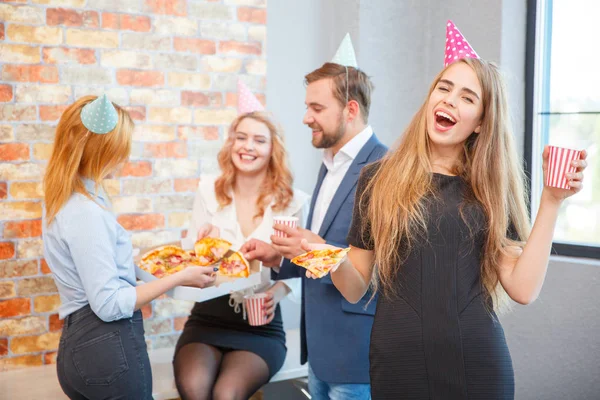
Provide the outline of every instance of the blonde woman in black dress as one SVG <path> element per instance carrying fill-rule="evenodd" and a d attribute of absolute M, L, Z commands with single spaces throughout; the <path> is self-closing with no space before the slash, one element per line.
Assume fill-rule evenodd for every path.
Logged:
<path fill-rule="evenodd" d="M 405 131 L 399 146 L 381 161 L 364 169 L 358 184 L 352 227 L 348 239 L 352 247 L 348 257 L 331 275 L 334 284 L 348 301 L 357 302 L 372 285 L 380 292 L 370 344 L 370 373 L 373 399 L 514 399 L 514 376 L 511 359 L 502 327 L 495 313 L 510 298 L 521 304 L 531 303 L 539 295 L 546 273 L 554 228 L 561 202 L 581 189 L 586 155 L 574 163 L 578 171 L 569 175 L 570 190 L 545 186 L 534 226 L 530 229 L 525 201 L 524 176 L 513 141 L 503 80 L 496 66 L 480 59 L 461 59 L 446 68 L 435 78 L 427 98 Z M 545 149 L 543 157 L 546 174 L 548 153 Z M 306 250 L 323 246 L 304 243 Z"/>

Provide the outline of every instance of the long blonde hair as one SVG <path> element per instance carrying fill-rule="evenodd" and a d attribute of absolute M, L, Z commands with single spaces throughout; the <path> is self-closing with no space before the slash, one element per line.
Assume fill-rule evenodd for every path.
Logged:
<path fill-rule="evenodd" d="M 504 246 L 516 243 L 506 237 L 509 226 L 518 241 L 524 241 L 529 234 L 530 226 L 525 200 L 526 195 L 524 173 L 515 148 L 510 122 L 505 85 L 499 70 L 495 64 L 481 60 L 468 58 L 457 61 L 471 66 L 477 76 L 482 88 L 483 115 L 480 133 L 471 135 L 465 142 L 461 162 L 453 172 L 464 179 L 472 191 L 473 196 L 484 212 L 487 225 L 486 235 L 481 262 L 481 281 L 488 299 L 492 298 L 495 310 L 507 304 L 507 296 L 499 284 L 498 272 L 499 262 Z M 430 88 L 428 96 L 406 129 L 396 149 L 385 156 L 362 196 L 369 194 L 370 201 L 360 200 L 362 217 L 369 221 L 375 250 L 374 286 L 388 296 L 395 294 L 395 282 L 397 273 L 409 252 L 425 235 L 427 228 L 427 201 L 435 194 L 432 184 L 429 139 L 427 132 L 427 106 L 430 95 L 449 66 L 438 74 Z"/>
<path fill-rule="evenodd" d="M 254 218 L 262 217 L 265 209 L 271 201 L 274 201 L 273 210 L 281 211 L 287 208 L 293 197 L 293 177 L 289 167 L 281 129 L 275 124 L 267 113 L 258 111 L 238 116 L 231 124 L 226 141 L 218 154 L 218 162 L 222 173 L 215 182 L 215 189 L 216 197 L 221 207 L 231 204 L 232 200 L 231 194 L 236 176 L 236 168 L 231 158 L 231 153 L 235 138 L 236 129 L 243 119 L 249 118 L 265 124 L 270 131 L 272 147 L 271 154 L 267 169 L 267 176 L 262 186 L 257 201 L 258 211 Z"/>
<path fill-rule="evenodd" d="M 115 129 L 105 134 L 95 134 L 88 131 L 81 121 L 81 112 L 83 107 L 96 99 L 96 96 L 86 96 L 79 99 L 66 109 L 63 113 L 57 126 L 53 148 L 44 179 L 44 195 L 47 225 L 51 223 L 56 215 L 69 199 L 73 193 L 80 193 L 93 200 L 86 190 L 82 180 L 83 177 L 93 180 L 97 185 L 101 185 L 102 180 L 120 164 L 128 159 L 130 152 L 134 124 L 128 113 L 118 105 L 114 104 L 118 114 L 118 121 Z"/>

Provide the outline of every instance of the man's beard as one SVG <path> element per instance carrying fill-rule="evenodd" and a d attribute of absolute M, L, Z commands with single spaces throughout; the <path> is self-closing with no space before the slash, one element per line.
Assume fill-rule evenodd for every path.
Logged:
<path fill-rule="evenodd" d="M 314 130 L 321 130 L 321 135 L 320 140 L 313 138 L 312 143 L 315 148 L 321 149 L 325 149 L 330 148 L 336 145 L 341 139 L 344 135 L 346 129 L 346 125 L 341 115 L 340 116 L 337 127 L 333 132 L 326 132 L 317 124 L 312 124 L 308 126 Z"/>

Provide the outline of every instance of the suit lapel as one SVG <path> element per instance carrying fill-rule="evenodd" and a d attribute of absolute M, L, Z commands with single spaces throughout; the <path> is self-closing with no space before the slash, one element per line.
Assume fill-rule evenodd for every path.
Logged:
<path fill-rule="evenodd" d="M 362 168 L 368 163 L 369 157 L 377 144 L 378 140 L 374 134 L 371 137 L 359 152 L 346 173 L 331 202 L 328 208 L 319 232 L 319 236 L 323 238 L 341 207 L 348 196 L 357 183 Z"/>
<path fill-rule="evenodd" d="M 306 225 L 306 229 L 310 230 L 311 228 L 314 211 L 315 206 L 318 195 L 324 179 L 327 173 L 327 167 L 322 163 L 319 173 L 316 185 L 312 195 L 310 207 Z"/>

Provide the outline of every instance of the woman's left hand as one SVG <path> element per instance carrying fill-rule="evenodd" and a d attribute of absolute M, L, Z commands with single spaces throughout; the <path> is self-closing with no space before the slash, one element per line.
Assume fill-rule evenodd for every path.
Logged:
<path fill-rule="evenodd" d="M 587 152 L 583 150 L 580 155 L 580 159 L 572 161 L 572 166 L 576 167 L 576 171 L 572 173 L 568 173 L 565 175 L 569 183 L 570 189 L 564 189 L 552 187 L 545 185 L 542 194 L 542 200 L 545 197 L 558 203 L 560 203 L 567 198 L 582 190 L 584 176 L 583 172 L 588 165 L 586 160 L 587 156 Z M 543 161 L 543 169 L 544 183 L 548 172 L 549 151 L 548 146 L 546 146 L 542 155 Z"/>
<path fill-rule="evenodd" d="M 267 291 L 267 297 L 264 304 L 263 311 L 265 315 L 267 318 L 267 324 L 268 324 L 273 320 L 275 313 L 276 308 L 278 303 L 275 299 L 274 293 L 269 291 Z"/>
<path fill-rule="evenodd" d="M 263 310 L 267 318 L 267 325 L 274 319 L 276 308 L 278 304 L 283 298 L 287 293 L 285 286 L 282 282 L 277 282 L 264 292 L 267 294 L 264 305 Z"/>
<path fill-rule="evenodd" d="M 336 250 L 340 248 L 327 244 L 321 243 L 310 243 L 304 238 L 301 243 L 302 249 L 307 252 L 314 250 L 332 249 Z M 306 270 L 305 274 L 307 278 L 314 279 L 320 279 L 319 277 L 313 274 L 308 270 Z M 329 272 L 335 272 L 339 264 L 332 268 Z"/>

